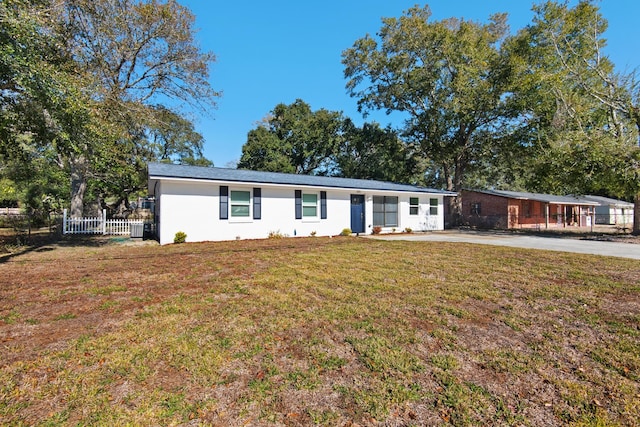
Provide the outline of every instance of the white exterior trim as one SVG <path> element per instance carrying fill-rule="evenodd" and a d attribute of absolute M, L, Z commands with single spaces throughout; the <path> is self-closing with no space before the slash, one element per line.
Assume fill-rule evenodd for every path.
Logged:
<path fill-rule="evenodd" d="M 444 230 L 444 193 L 419 191 L 361 190 L 352 188 L 326 187 L 311 185 L 297 185 L 172 177 L 149 176 L 149 190 L 155 196 L 156 208 L 157 234 L 161 245 L 172 243 L 178 230 L 187 234 L 186 242 L 215 241 L 268 238 L 270 231 L 289 236 L 336 236 L 344 229 L 351 228 L 351 194 L 364 195 L 365 233 L 371 234 L 373 227 L 373 196 L 390 195 L 398 197 L 398 226 L 383 228 L 382 232 L 402 232 L 408 228 L 417 231 Z M 229 194 L 233 190 L 249 191 L 253 202 L 253 188 L 261 188 L 261 219 L 253 219 L 253 205 L 249 217 L 241 220 L 237 218 L 220 219 L 220 186 L 227 186 Z M 318 217 L 295 219 L 295 190 L 318 194 Z M 327 219 L 321 219 L 320 191 L 326 192 Z M 419 197 L 419 215 L 410 215 L 410 197 Z M 430 215 L 430 199 L 438 199 L 438 215 Z"/>

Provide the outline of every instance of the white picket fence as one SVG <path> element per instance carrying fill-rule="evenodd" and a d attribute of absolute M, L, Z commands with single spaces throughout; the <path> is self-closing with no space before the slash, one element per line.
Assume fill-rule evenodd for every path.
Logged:
<path fill-rule="evenodd" d="M 64 209 L 62 222 L 63 234 L 91 234 L 114 235 L 131 235 L 131 225 L 136 225 L 143 226 L 143 220 L 117 219 L 106 219 L 106 210 L 103 210 L 102 215 L 97 217 L 88 217 L 76 218 L 68 217 L 67 213 L 67 209 Z"/>
<path fill-rule="evenodd" d="M 0 208 L 0 215 L 4 215 L 8 216 L 13 215 L 19 215 L 20 213 L 20 208 L 10 208 L 6 207 L 4 208 Z"/>

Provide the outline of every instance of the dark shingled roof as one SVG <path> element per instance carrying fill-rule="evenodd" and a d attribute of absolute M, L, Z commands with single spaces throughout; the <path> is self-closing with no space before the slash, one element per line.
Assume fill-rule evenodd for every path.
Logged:
<path fill-rule="evenodd" d="M 521 192 L 498 190 L 469 190 L 471 191 L 504 197 L 513 199 L 528 200 L 532 200 L 547 203 L 566 205 L 585 205 L 598 206 L 600 203 L 583 198 L 572 196 L 565 196 L 545 194 L 535 193 Z"/>
<path fill-rule="evenodd" d="M 615 199 L 599 196 L 590 195 L 586 195 L 585 198 L 592 201 L 598 202 L 602 206 L 612 206 L 618 208 L 630 208 L 630 209 L 634 208 L 634 203 L 627 202 L 622 200 Z"/>
<path fill-rule="evenodd" d="M 148 174 L 150 179 L 169 178 L 179 178 L 237 182 L 275 184 L 303 186 L 338 188 L 385 191 L 414 192 L 440 194 L 453 196 L 457 193 L 447 191 L 417 186 L 370 180 L 307 175 L 268 172 L 234 169 L 210 167 L 189 166 L 161 163 L 148 163 Z"/>

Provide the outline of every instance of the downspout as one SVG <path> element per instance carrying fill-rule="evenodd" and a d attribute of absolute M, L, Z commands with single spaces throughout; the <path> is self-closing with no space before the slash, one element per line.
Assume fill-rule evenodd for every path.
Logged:
<path fill-rule="evenodd" d="M 160 216 L 158 199 L 157 194 L 157 186 L 160 180 L 156 180 L 154 184 L 153 194 L 154 198 L 154 223 L 152 231 L 159 243 L 160 241 Z"/>

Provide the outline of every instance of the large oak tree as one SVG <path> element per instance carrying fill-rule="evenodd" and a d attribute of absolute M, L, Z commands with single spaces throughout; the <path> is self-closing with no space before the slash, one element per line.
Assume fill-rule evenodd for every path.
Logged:
<path fill-rule="evenodd" d="M 487 25 L 453 18 L 440 21 L 432 21 L 429 6 L 411 8 L 399 18 L 385 18 L 376 37 L 368 35 L 356 41 L 352 47 L 343 52 L 344 73 L 349 94 L 357 99 L 361 111 L 380 110 L 402 113 L 407 116 L 402 134 L 419 148 L 432 167 L 431 172 L 451 191 L 461 190 L 469 170 L 490 152 L 486 146 L 496 143 L 495 132 L 504 122 L 508 114 L 504 97 L 509 77 L 507 64 L 500 52 L 499 45 L 507 33 L 506 15 L 493 15 Z M 454 214 L 460 206 L 454 200 L 451 207 Z"/>
<path fill-rule="evenodd" d="M 214 105 L 217 94 L 208 81 L 209 66 L 214 60 L 213 54 L 201 51 L 194 39 L 194 17 L 188 9 L 172 0 L 6 0 L 0 4 L 1 27 L 0 32 L 0 152 L 6 162 L 32 163 L 34 156 L 40 161 L 48 160 L 70 176 L 71 216 L 82 216 L 86 190 L 103 201 L 109 196 L 126 201 L 129 195 L 144 188 L 146 161 L 166 159 L 201 164 L 209 164 L 202 156 L 202 138 L 180 113 L 185 105 L 205 111 Z M 158 149 L 160 140 L 165 149 L 161 153 Z"/>
<path fill-rule="evenodd" d="M 140 1 L 130 0 L 66 0 L 59 11 L 60 31 L 65 32 L 68 50 L 77 66 L 78 71 L 89 78 L 90 86 L 84 88 L 94 105 L 94 116 L 101 125 L 106 125 L 93 140 L 77 140 L 75 150 L 69 151 L 67 159 L 71 175 L 71 215 L 81 216 L 88 175 L 94 171 L 94 165 L 106 160 L 109 167 L 102 167 L 104 180 L 106 173 L 131 176 L 132 169 L 108 161 L 111 157 L 100 157 L 105 153 L 111 155 L 121 150 L 126 158 L 142 150 L 138 144 L 148 142 L 139 136 L 146 125 L 163 119 L 158 117 L 159 110 L 154 105 L 168 100 L 182 101 L 203 109 L 214 105 L 214 100 L 218 93 L 212 89 L 208 80 L 209 65 L 215 60 L 213 54 L 201 51 L 194 40 L 194 15 L 174 0 L 161 1 L 157 0 Z M 138 163 L 143 164 L 145 159 L 135 156 Z"/>
<path fill-rule="evenodd" d="M 52 29 L 55 18 L 54 3 L 46 0 L 7 0 L 0 3 L 0 98 L 0 175 L 18 189 L 13 195 L 22 199 L 25 209 L 31 213 L 43 205 L 43 201 L 60 200 L 67 197 L 60 194 L 69 186 L 59 186 L 64 153 L 68 152 L 74 138 L 86 131 L 90 116 L 81 87 L 82 79 L 75 71 L 75 65 L 64 48 L 64 37 Z"/>
<path fill-rule="evenodd" d="M 527 136 L 521 135 L 537 148 L 533 161 L 530 186 L 539 191 L 580 194 L 591 193 L 635 199 L 636 209 L 634 232 L 640 234 L 640 147 L 638 147 L 640 127 L 634 75 L 616 74 L 614 65 L 605 54 L 607 22 L 600 13 L 597 5 L 590 1 L 581 1 L 575 7 L 548 1 L 534 7 L 535 16 L 532 24 L 523 29 L 508 42 L 514 73 L 518 76 L 514 90 L 514 98 L 526 118 Z"/>

